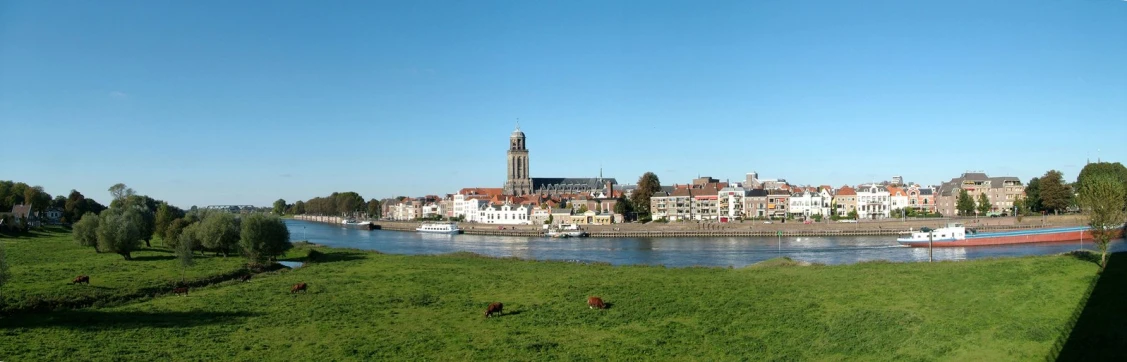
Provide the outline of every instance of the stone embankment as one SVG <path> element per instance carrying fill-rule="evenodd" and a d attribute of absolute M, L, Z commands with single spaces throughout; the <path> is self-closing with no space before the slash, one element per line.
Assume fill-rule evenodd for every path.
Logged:
<path fill-rule="evenodd" d="M 580 226 L 590 237 L 607 238 L 632 237 L 771 237 L 779 235 L 790 237 L 825 236 L 891 236 L 925 227 L 939 228 L 949 222 L 961 222 L 969 227 L 984 231 L 1027 229 L 1031 228 L 1073 226 L 1082 225 L 1082 221 L 1072 216 L 1026 217 L 1020 223 L 1014 218 L 960 218 L 866 221 L 853 223 L 825 222 L 806 224 L 794 221 L 785 223 L 774 221 L 769 224 L 759 221 L 747 221 L 728 223 L 679 222 L 639 224 L 585 225 Z M 524 237 L 535 237 L 546 236 L 541 225 L 500 225 L 469 223 L 459 223 L 465 234 Z M 414 231 L 421 223 L 413 221 L 380 221 L 372 221 L 375 229 L 398 231 Z M 341 217 L 296 215 L 293 219 L 337 224 L 341 222 Z"/>

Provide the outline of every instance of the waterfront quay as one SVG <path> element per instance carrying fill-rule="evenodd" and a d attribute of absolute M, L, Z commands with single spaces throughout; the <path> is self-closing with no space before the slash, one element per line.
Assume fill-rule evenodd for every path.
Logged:
<path fill-rule="evenodd" d="M 984 218 L 928 218 L 905 220 L 890 220 L 847 222 L 827 221 L 807 224 L 800 222 L 781 223 L 775 220 L 769 224 L 759 221 L 748 220 L 728 223 L 682 222 L 660 223 L 653 222 L 645 224 L 631 223 L 600 225 L 578 225 L 592 238 L 650 237 L 758 237 L 781 236 L 789 237 L 840 236 L 891 236 L 925 227 L 937 228 L 951 222 L 960 222 L 971 228 L 986 231 L 1016 230 L 1045 227 L 1078 226 L 1084 223 L 1077 216 L 1026 217 L 1020 223 L 1014 217 Z M 541 225 L 502 225 L 459 222 L 464 234 L 524 237 L 545 237 L 546 232 Z M 400 221 L 372 220 L 373 229 L 392 231 L 415 231 L 421 221 Z M 297 215 L 293 219 L 340 225 L 342 218 L 335 216 Z"/>

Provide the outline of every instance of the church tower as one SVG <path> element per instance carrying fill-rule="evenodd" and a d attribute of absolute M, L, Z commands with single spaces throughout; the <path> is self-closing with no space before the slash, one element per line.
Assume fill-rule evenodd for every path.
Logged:
<path fill-rule="evenodd" d="M 510 140 L 510 145 L 507 155 L 507 179 L 503 191 L 505 195 L 520 196 L 528 195 L 532 193 L 532 183 L 529 173 L 529 166 L 528 151 L 526 147 L 526 138 L 524 133 L 518 127 L 511 133 Z"/>

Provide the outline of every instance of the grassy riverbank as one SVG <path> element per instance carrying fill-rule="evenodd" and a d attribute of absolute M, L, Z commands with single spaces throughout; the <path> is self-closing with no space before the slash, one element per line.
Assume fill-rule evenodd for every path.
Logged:
<path fill-rule="evenodd" d="M 247 283 L 228 282 L 193 290 L 189 297 L 162 296 L 115 307 L 14 315 L 0 320 L 0 360 L 123 359 L 319 360 L 334 359 L 538 360 L 549 358 L 584 359 L 717 359 L 993 360 L 1043 359 L 1063 344 L 1081 303 L 1096 277 L 1097 265 L 1068 255 L 928 264 L 872 263 L 837 266 L 799 266 L 783 262 L 746 269 L 625 267 L 485 258 L 469 254 L 437 256 L 403 256 L 324 248 L 323 261 L 296 270 L 259 276 Z M 12 291 L 97 289 L 101 278 L 112 290 L 168 280 L 178 273 L 174 259 L 125 262 L 118 256 L 94 254 L 92 250 L 66 251 L 58 236 L 3 241 L 14 252 Z M 237 259 L 208 258 L 211 267 L 196 267 L 197 276 L 236 266 Z M 81 270 L 96 270 L 93 286 L 69 286 L 64 283 Z M 484 306 L 495 301 L 505 302 L 505 314 L 498 318 L 483 319 Z M 606 310 L 589 310 L 584 303 L 588 295 L 600 295 L 612 306 Z M 305 295 L 289 295 L 290 284 L 307 281 L 311 290 Z"/>
<path fill-rule="evenodd" d="M 119 303 L 143 296 L 169 292 L 183 276 L 191 283 L 240 272 L 245 260 L 239 257 L 220 257 L 196 255 L 196 265 L 183 274 L 172 251 L 158 248 L 147 248 L 132 254 L 134 261 L 125 261 L 121 255 L 109 253 L 96 253 L 93 248 L 77 246 L 67 228 L 51 228 L 44 231 L 37 231 L 14 238 L 1 238 L 0 242 L 7 254 L 12 280 L 10 284 L 4 286 L 0 311 L 36 309 L 53 309 L 59 306 L 94 304 L 99 305 Z M 79 274 L 91 276 L 90 285 L 70 285 L 73 278 Z"/>

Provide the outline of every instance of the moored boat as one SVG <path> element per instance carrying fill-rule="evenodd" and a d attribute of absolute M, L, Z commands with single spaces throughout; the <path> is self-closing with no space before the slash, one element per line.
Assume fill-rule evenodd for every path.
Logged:
<path fill-rule="evenodd" d="M 351 219 L 347 219 L 341 221 L 341 226 L 345 227 L 361 229 L 368 230 L 372 230 L 372 223 L 368 221 L 360 222 Z"/>
<path fill-rule="evenodd" d="M 575 224 L 566 224 L 560 226 L 556 228 L 550 228 L 547 233 L 547 236 L 554 238 L 583 237 L 587 236 L 587 233 L 582 230 Z"/>
<path fill-rule="evenodd" d="M 919 231 L 910 232 L 909 235 L 897 238 L 897 242 L 901 244 L 916 247 L 927 247 L 931 238 L 931 246 L 936 247 L 953 247 L 999 245 L 1034 243 L 1075 241 L 1092 239 L 1091 229 L 1087 226 L 1027 229 L 1007 231 L 985 232 L 978 232 L 972 228 L 966 228 L 962 223 L 951 223 L 945 227 L 934 229 L 923 228 Z"/>
<path fill-rule="evenodd" d="M 457 234 L 463 231 L 453 222 L 434 222 L 432 223 L 424 223 L 419 227 L 415 230 L 419 232 L 430 233 Z"/>

